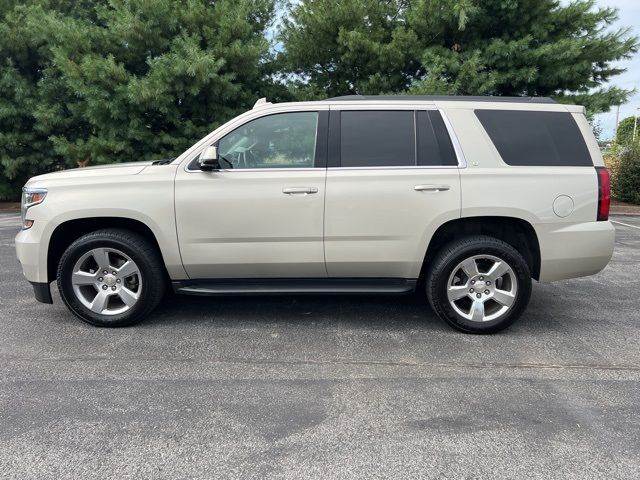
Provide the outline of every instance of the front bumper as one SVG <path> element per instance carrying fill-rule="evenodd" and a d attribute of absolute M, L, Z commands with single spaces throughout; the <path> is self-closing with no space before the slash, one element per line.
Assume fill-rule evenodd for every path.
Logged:
<path fill-rule="evenodd" d="M 49 281 L 48 277 L 46 257 L 46 252 L 42 251 L 41 235 L 35 225 L 31 229 L 21 230 L 17 235 L 15 239 L 15 244 L 17 257 L 21 265 L 23 273 L 26 279 L 33 283 L 46 283 Z"/>
<path fill-rule="evenodd" d="M 15 239 L 16 253 L 22 268 L 23 274 L 33 287 L 35 297 L 38 302 L 53 304 L 47 270 L 46 258 L 41 249 L 41 235 L 39 231 L 35 229 L 28 229 L 19 231 Z"/>

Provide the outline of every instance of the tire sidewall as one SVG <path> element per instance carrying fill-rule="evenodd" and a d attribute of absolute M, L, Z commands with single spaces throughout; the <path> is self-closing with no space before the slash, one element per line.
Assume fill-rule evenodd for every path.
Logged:
<path fill-rule="evenodd" d="M 434 303 L 437 302 L 436 310 L 442 318 L 457 329 L 469 333 L 493 333 L 508 327 L 519 317 L 528 304 L 531 292 L 531 279 L 528 265 L 517 251 L 508 245 L 503 246 L 487 242 L 483 244 L 479 242 L 475 244 L 462 247 L 447 257 L 444 263 L 440 265 L 439 271 L 432 276 L 434 299 Z M 505 315 L 495 320 L 480 323 L 471 321 L 463 317 L 451 307 L 447 294 L 449 278 L 454 268 L 465 259 L 476 255 L 489 255 L 499 258 L 507 263 L 513 269 L 517 282 L 517 290 L 515 302 Z"/>
<path fill-rule="evenodd" d="M 73 243 L 62 256 L 59 267 L 57 280 L 59 291 L 64 302 L 75 315 L 87 322 L 97 326 L 124 326 L 133 323 L 144 314 L 146 301 L 150 294 L 150 290 L 153 286 L 150 273 L 151 267 L 147 258 L 125 242 L 114 238 L 96 236 L 92 238 L 82 238 Z M 71 280 L 73 268 L 80 257 L 92 249 L 105 247 L 117 249 L 124 253 L 135 262 L 139 269 L 142 280 L 142 289 L 138 300 L 135 305 L 128 310 L 116 315 L 103 315 L 97 314 L 89 309 L 76 297 Z"/>

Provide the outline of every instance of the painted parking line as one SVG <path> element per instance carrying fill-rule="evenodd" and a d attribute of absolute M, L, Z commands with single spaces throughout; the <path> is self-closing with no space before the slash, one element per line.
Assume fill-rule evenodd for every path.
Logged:
<path fill-rule="evenodd" d="M 610 220 L 611 222 L 612 223 L 628 227 L 636 229 L 640 229 L 640 226 L 632 225 L 618 221 Z"/>

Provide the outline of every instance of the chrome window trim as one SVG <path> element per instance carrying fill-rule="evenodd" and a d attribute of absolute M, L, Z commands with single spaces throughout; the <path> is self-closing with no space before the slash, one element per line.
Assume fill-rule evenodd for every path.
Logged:
<path fill-rule="evenodd" d="M 295 171 L 323 171 L 326 169 L 323 167 L 286 167 L 284 168 L 254 168 L 232 169 L 222 169 L 210 171 L 205 172 L 205 171 L 198 169 L 191 169 L 185 168 L 185 171 L 189 173 L 209 173 L 213 172 L 217 173 L 224 172 L 232 173 L 251 172 L 272 172 Z"/>
<path fill-rule="evenodd" d="M 409 170 L 432 169 L 457 169 L 461 167 L 454 165 L 445 165 L 441 166 L 435 165 L 426 165 L 412 166 L 387 166 L 365 167 L 328 167 L 328 170 L 336 171 L 353 170 Z"/>
<path fill-rule="evenodd" d="M 328 167 L 328 170 L 336 171 L 339 170 L 402 170 L 409 169 L 413 170 L 418 169 L 459 169 L 467 167 L 467 163 L 459 141 L 451 123 L 443 110 L 430 105 L 420 106 L 403 105 L 404 108 L 398 109 L 396 104 L 392 104 L 381 110 L 408 110 L 412 109 L 416 112 L 421 111 L 429 111 L 436 110 L 440 113 L 452 143 L 456 157 L 458 165 L 416 165 L 394 166 L 360 167 Z M 341 108 L 334 108 L 334 105 L 330 106 L 332 110 L 378 110 L 376 105 L 368 104 L 363 108 L 354 109 L 351 103 L 346 105 L 340 105 Z M 414 131 L 414 137 L 416 144 L 416 159 L 417 157 L 417 132 Z M 417 128 L 415 114 L 414 115 L 414 130 Z"/>
<path fill-rule="evenodd" d="M 372 104 L 347 103 L 333 104 L 328 102 L 327 105 L 310 105 L 306 108 L 299 104 L 289 106 L 285 104 L 278 108 L 278 103 L 266 108 L 261 108 L 257 111 L 251 110 L 229 121 L 205 137 L 185 152 L 177 159 L 175 163 L 184 163 L 184 171 L 188 173 L 204 173 L 199 169 L 192 169 L 188 168 L 191 162 L 208 146 L 216 142 L 228 133 L 244 124 L 261 117 L 282 113 L 329 110 L 422 110 L 426 111 L 436 110 L 440 113 L 452 143 L 457 160 L 459 165 L 431 165 L 364 167 L 313 167 L 279 168 L 223 169 L 217 170 L 217 172 L 260 172 L 293 171 L 350 170 L 393 170 L 416 169 L 460 169 L 467 168 L 468 164 L 457 135 L 451 123 L 443 109 L 437 108 L 433 105 L 419 105 L 404 103 L 399 105 L 394 103 L 386 104 Z"/>
<path fill-rule="evenodd" d="M 414 149 L 414 158 L 415 166 L 418 166 L 419 159 L 418 150 L 418 129 L 417 125 L 418 121 L 418 110 L 414 110 L 413 113 L 413 121 Z"/>
<path fill-rule="evenodd" d="M 438 109 L 440 114 L 443 119 L 444 123 L 449 135 L 458 161 L 458 166 L 455 168 L 467 168 L 467 163 L 466 158 L 463 151 L 457 135 L 451 123 L 446 114 L 442 109 Z"/>

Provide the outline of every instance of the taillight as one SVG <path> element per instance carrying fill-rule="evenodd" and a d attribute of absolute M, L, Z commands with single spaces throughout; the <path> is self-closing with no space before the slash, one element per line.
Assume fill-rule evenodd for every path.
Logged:
<path fill-rule="evenodd" d="M 598 181 L 598 200 L 597 221 L 604 221 L 608 220 L 610 207 L 610 178 L 609 173 L 606 167 L 595 167 L 596 169 Z"/>

